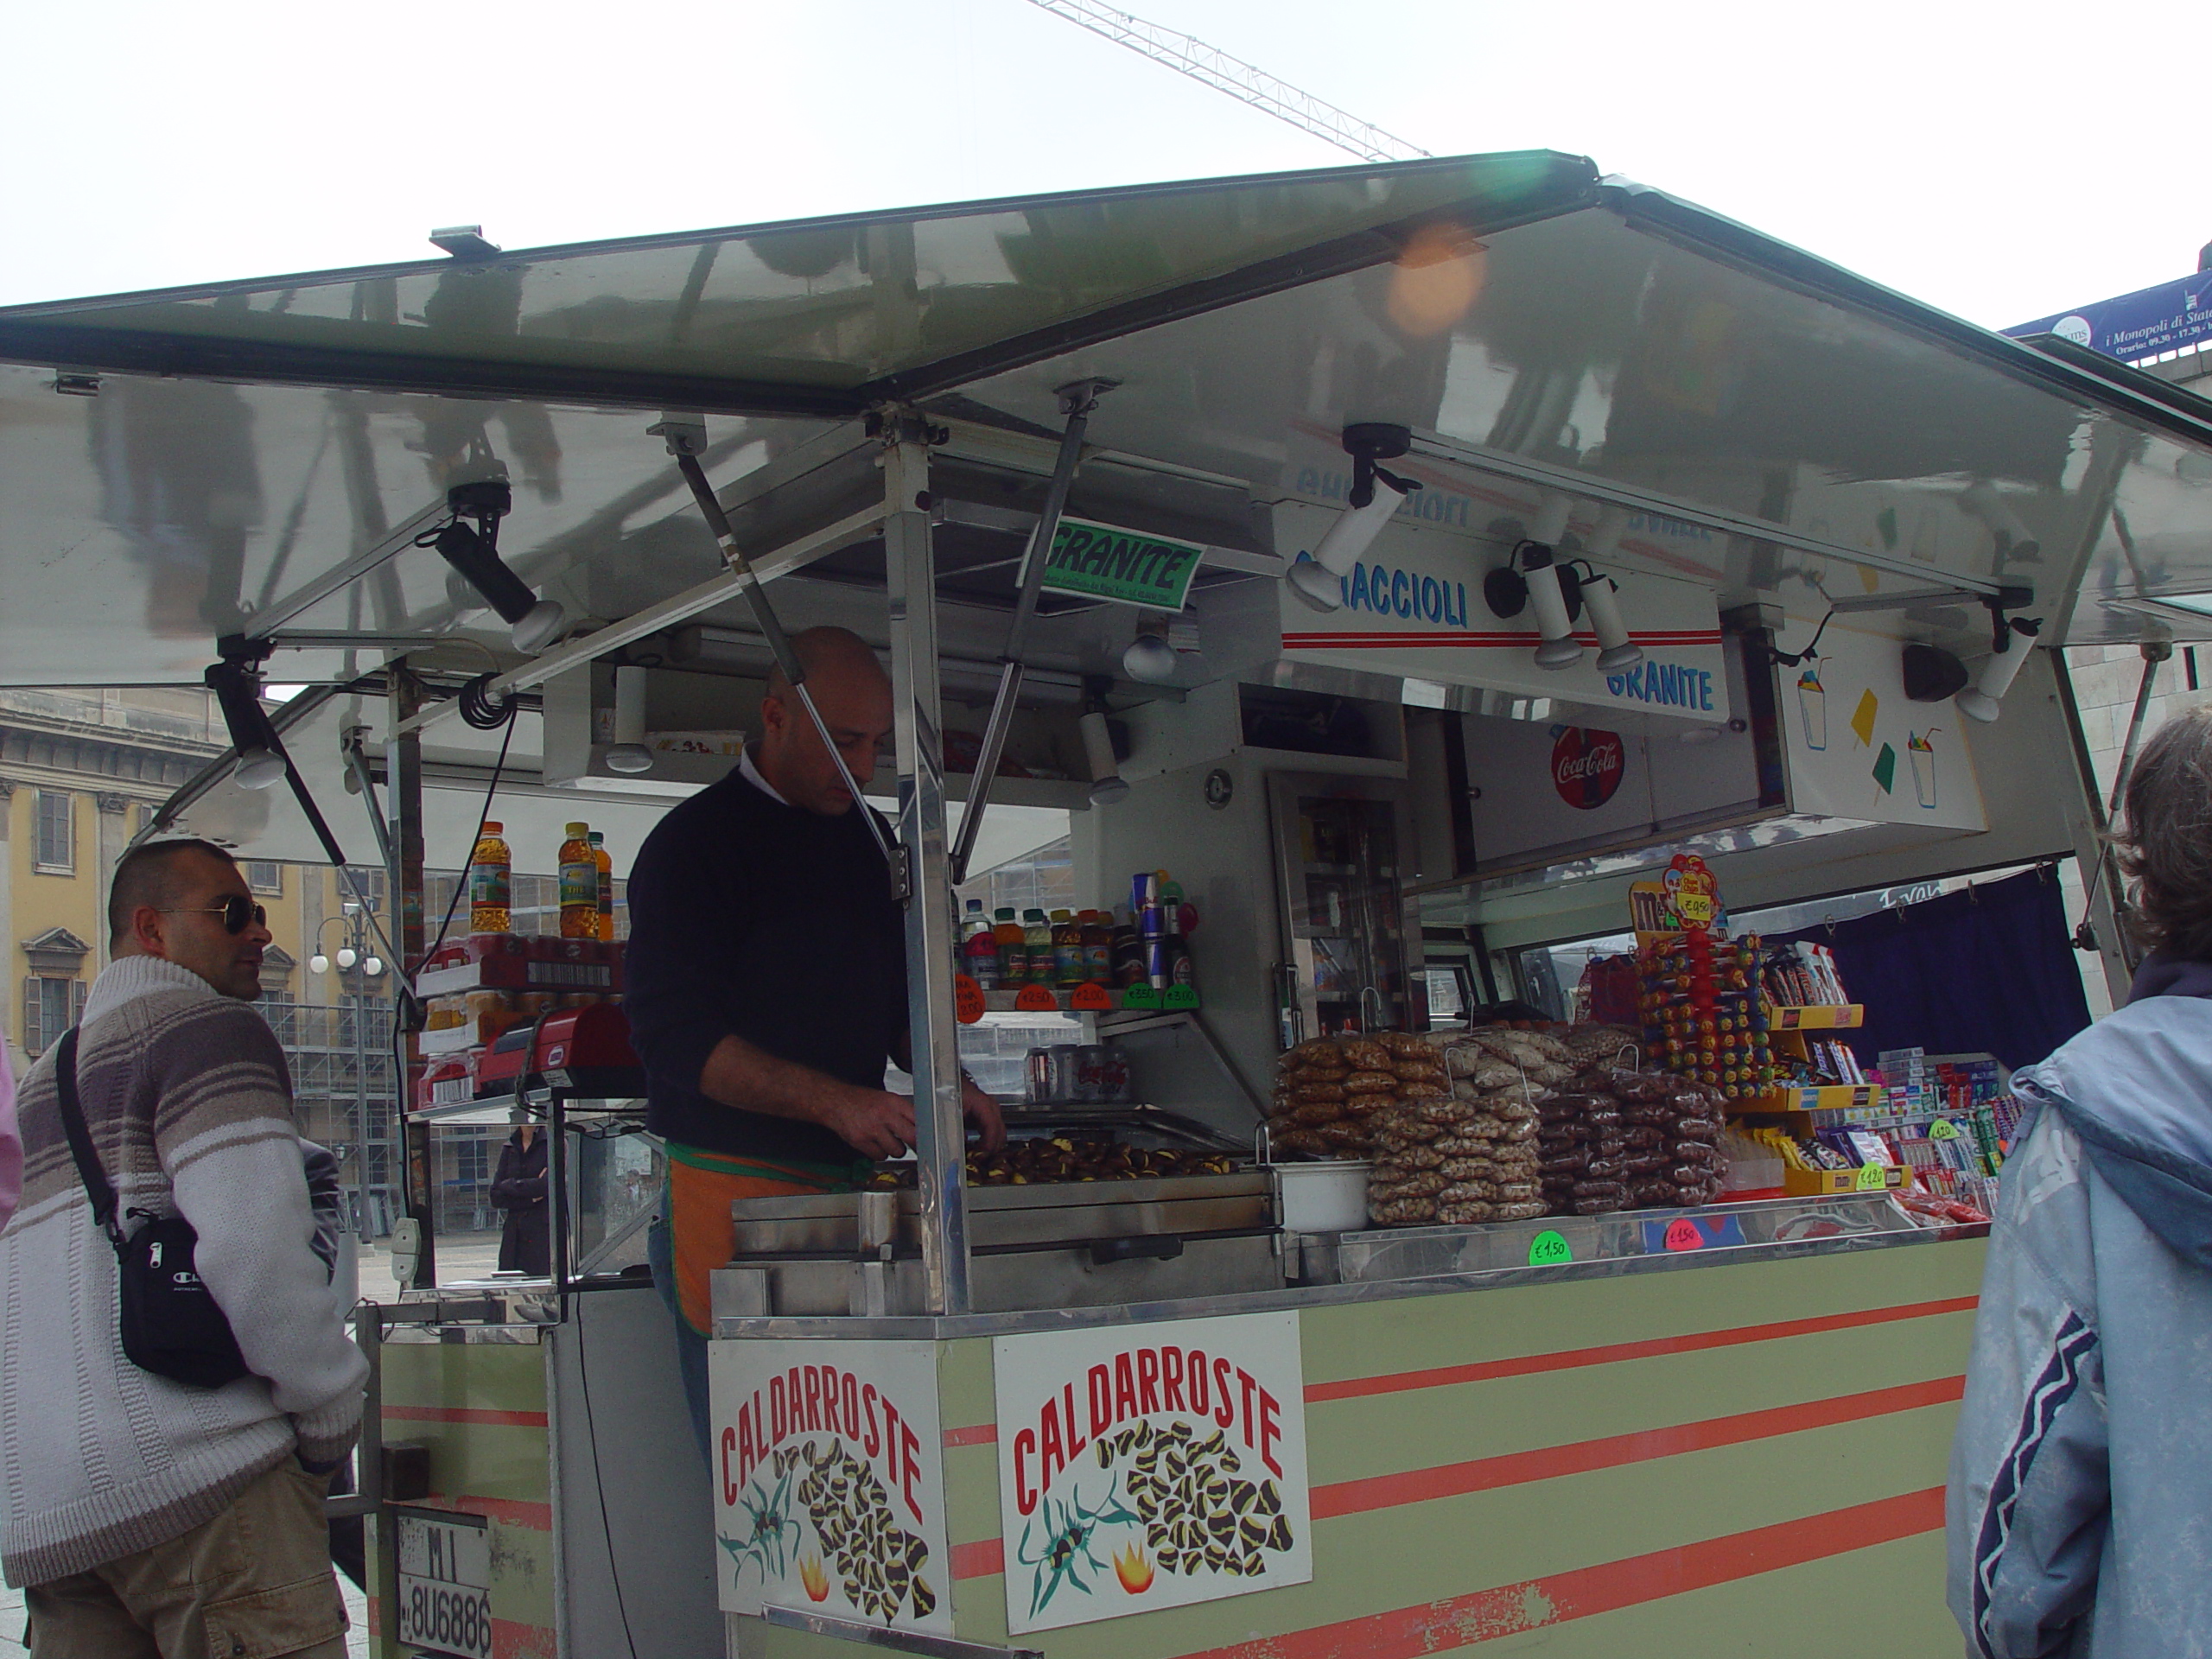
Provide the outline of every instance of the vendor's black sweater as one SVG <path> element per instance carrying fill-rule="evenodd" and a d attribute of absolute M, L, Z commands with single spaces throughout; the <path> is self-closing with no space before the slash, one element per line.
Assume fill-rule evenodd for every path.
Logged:
<path fill-rule="evenodd" d="M 707 1058 L 724 1036 L 733 1033 L 770 1052 L 861 1087 L 877 1088 L 906 1017 L 902 914 L 889 893 L 887 869 L 858 809 L 832 818 L 777 803 L 735 772 L 671 811 L 649 836 L 636 858 L 628 887 L 627 1016 L 650 1081 L 649 1128 L 670 1141 L 723 1154 L 843 1164 L 858 1154 L 819 1125 L 740 1110 L 705 1097 L 697 1088 Z"/>

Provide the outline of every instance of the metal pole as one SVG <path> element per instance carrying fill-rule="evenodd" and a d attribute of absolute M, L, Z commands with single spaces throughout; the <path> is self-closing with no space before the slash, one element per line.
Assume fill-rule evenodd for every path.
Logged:
<path fill-rule="evenodd" d="M 423 702 L 420 682 L 402 664 L 391 675 L 390 711 L 396 736 L 386 745 L 386 801 L 393 857 L 389 880 L 396 926 L 395 946 L 401 957 L 394 973 L 404 973 L 410 963 L 419 967 L 427 947 L 423 912 L 425 850 L 423 817 L 423 766 L 420 736 L 404 726 Z M 395 1173 L 402 1212 L 417 1220 L 420 1236 L 413 1288 L 436 1283 L 431 1155 L 427 1130 L 410 1134 L 406 1109 L 424 1065 L 403 1047 L 401 1011 L 420 1019 L 419 1005 L 410 1000 L 395 1003 L 395 1119 L 399 1167 Z"/>
<path fill-rule="evenodd" d="M 978 752 L 957 840 L 950 860 L 950 882 L 956 887 L 965 880 L 1025 673 L 1022 654 L 1041 591 L 1042 581 L 1082 451 L 1088 420 L 1108 382 L 1084 379 L 1059 389 L 1058 398 L 1067 420 L 1043 509 L 1030 541 L 1016 607 L 1003 658 L 1000 681 Z"/>
<path fill-rule="evenodd" d="M 366 1067 L 367 1048 L 365 1026 L 371 1000 L 365 995 L 357 996 L 354 1014 L 357 1111 L 356 1154 L 358 1212 L 355 1228 L 357 1238 L 365 1241 L 370 1232 L 370 1207 L 368 1192 L 368 1154 L 370 1133 L 370 1114 Z M 353 920 L 351 942 L 359 966 L 364 958 L 366 931 L 357 916 Z"/>
<path fill-rule="evenodd" d="M 867 808 L 863 793 L 805 685 L 805 670 L 791 645 L 687 438 L 671 431 L 664 435 L 667 445 L 730 567 L 780 670 L 811 721 L 888 868 L 895 897 L 906 897 L 902 865 L 873 812 Z"/>
<path fill-rule="evenodd" d="M 893 413 L 885 454 L 887 586 L 888 590 L 899 837 L 912 877 L 905 917 L 912 1071 L 913 1077 L 923 1259 L 928 1309 L 938 1314 L 963 1314 L 972 1308 L 964 1179 L 965 1138 L 952 993 L 955 938 L 947 848 L 938 685 L 937 625 L 926 445 L 899 426 L 902 412 Z"/>
<path fill-rule="evenodd" d="M 2171 657 L 2172 645 L 2169 640 L 2145 640 L 2139 645 L 2144 666 L 2127 729 L 2116 765 L 2107 817 L 2115 819 L 2121 810 L 2125 792 L 2143 732 L 2159 667 Z"/>

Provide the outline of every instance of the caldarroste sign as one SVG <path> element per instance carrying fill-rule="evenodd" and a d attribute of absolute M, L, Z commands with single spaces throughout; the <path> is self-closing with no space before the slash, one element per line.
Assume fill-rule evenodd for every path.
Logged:
<path fill-rule="evenodd" d="M 1017 1635 L 1310 1581 L 1312 1564 L 1301 1366 L 1296 1314 L 1285 1313 L 1010 1336 L 994 1340 L 1001 1516 L 1009 1631 Z"/>
<path fill-rule="evenodd" d="M 713 1478 L 716 1500 L 718 1601 L 726 1612 L 757 1614 L 765 1604 L 812 1609 L 837 1618 L 950 1635 L 952 1625 L 935 1350 L 928 1342 L 773 1340 L 715 1343 L 709 1348 Z"/>

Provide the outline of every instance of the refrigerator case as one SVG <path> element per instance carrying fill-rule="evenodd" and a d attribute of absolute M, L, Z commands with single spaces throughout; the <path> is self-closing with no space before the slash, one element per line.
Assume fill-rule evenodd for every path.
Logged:
<path fill-rule="evenodd" d="M 1425 1030 L 1428 1022 L 1417 906 L 1406 892 L 1406 873 L 1418 867 L 1409 791 L 1403 783 L 1386 779 L 1275 772 L 1269 777 L 1269 802 L 1285 959 L 1280 991 L 1285 1046 L 1316 1035 L 1377 1029 Z"/>

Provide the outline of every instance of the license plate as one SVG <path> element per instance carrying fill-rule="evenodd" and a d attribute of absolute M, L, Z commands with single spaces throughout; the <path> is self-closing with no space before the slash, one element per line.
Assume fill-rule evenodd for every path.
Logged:
<path fill-rule="evenodd" d="M 481 1517 L 395 1510 L 398 1599 L 396 1638 L 399 1643 L 458 1659 L 491 1659 L 490 1559 L 486 1522 Z"/>

